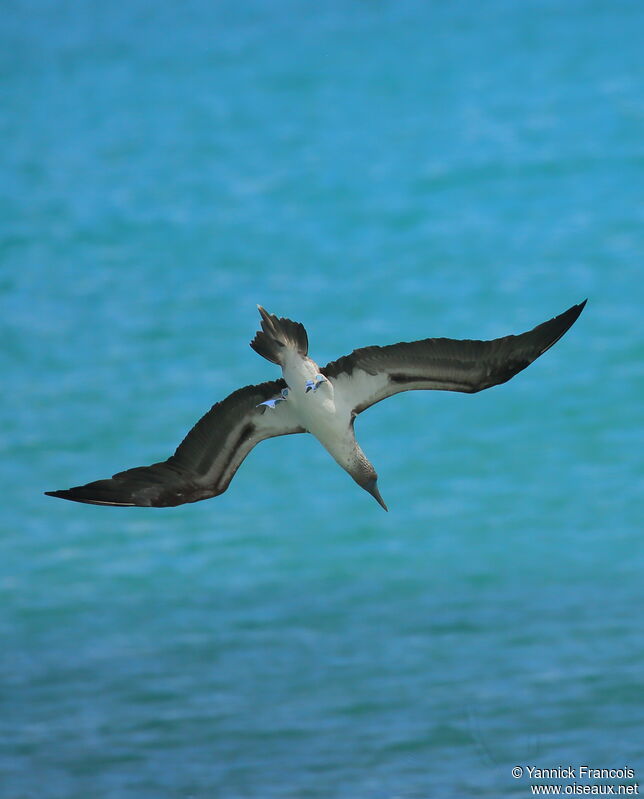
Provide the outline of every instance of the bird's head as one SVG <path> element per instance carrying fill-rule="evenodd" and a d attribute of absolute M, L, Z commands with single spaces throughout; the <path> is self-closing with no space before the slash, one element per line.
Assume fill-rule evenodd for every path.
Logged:
<path fill-rule="evenodd" d="M 353 479 L 365 490 L 372 495 L 386 512 L 388 509 L 379 491 L 377 483 L 378 479 L 378 475 L 373 466 L 360 450 L 355 469 L 351 473 Z"/>

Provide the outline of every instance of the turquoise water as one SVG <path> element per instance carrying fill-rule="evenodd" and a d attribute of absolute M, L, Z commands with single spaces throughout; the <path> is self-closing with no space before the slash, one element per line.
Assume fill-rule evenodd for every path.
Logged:
<path fill-rule="evenodd" d="M 0 22 L 0 271 L 1 364 L 0 656 L 0 795 L 5 799 L 287 799 L 453 799 L 529 795 L 529 781 L 511 778 L 512 765 L 632 767 L 644 782 L 642 467 L 642 160 L 644 6 L 639 2 L 302 2 L 66 3 L 17 1 Z M 358 346 L 433 336 L 492 337 L 527 329 L 588 296 L 590 304 L 559 345 L 510 383 L 475 396 L 411 392 L 371 408 L 356 423 L 361 443 L 378 470 L 388 515 L 338 468 L 312 438 L 297 436 L 265 442 L 245 461 L 228 492 L 217 500 L 166 510 L 113 510 L 56 501 L 41 494 L 166 457 L 208 406 L 242 384 L 273 378 L 277 371 L 247 346 L 257 327 L 256 303 L 306 323 L 313 355 L 321 364 Z"/>

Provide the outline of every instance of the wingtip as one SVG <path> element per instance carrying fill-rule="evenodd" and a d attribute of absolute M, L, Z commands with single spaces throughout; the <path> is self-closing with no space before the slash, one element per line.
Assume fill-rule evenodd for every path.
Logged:
<path fill-rule="evenodd" d="M 81 486 L 75 488 L 64 490 L 48 491 L 42 492 L 46 495 L 83 504 L 99 505 L 104 506 L 133 507 L 138 504 L 135 502 L 125 502 L 100 499 L 95 496 L 82 494 L 86 486 Z"/>
<path fill-rule="evenodd" d="M 577 304 L 572 306 L 567 311 L 562 314 L 562 316 L 571 319 L 569 327 L 576 321 L 584 309 L 587 303 L 588 299 L 587 298 Z"/>
<path fill-rule="evenodd" d="M 74 489 L 69 489 L 65 490 L 44 491 L 44 495 L 66 500 L 77 501 L 83 501 L 78 499 L 75 493 Z"/>

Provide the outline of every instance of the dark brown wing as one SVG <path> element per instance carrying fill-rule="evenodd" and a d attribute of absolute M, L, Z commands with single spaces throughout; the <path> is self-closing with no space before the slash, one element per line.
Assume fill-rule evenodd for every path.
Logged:
<path fill-rule="evenodd" d="M 282 379 L 241 388 L 213 406 L 195 425 L 171 457 L 166 461 L 117 473 L 113 477 L 65 490 L 46 492 L 48 495 L 84 503 L 121 506 L 173 506 L 217 496 L 225 491 L 240 464 L 255 445 L 266 438 L 305 431 L 294 419 L 288 402 L 280 402 L 273 409 L 259 404 L 279 394 L 286 385 Z"/>
<path fill-rule="evenodd" d="M 558 341 L 577 319 L 585 305 L 584 301 L 556 317 L 539 325 L 528 332 L 487 341 L 432 338 L 382 347 L 373 346 L 355 350 L 350 354 L 328 364 L 321 372 L 349 396 L 354 412 L 359 413 L 379 401 L 402 391 L 418 389 L 446 390 L 473 393 L 507 381 L 530 364 Z"/>

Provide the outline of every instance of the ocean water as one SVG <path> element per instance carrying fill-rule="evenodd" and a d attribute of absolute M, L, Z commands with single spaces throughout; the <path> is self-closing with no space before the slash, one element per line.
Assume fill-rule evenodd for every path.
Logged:
<path fill-rule="evenodd" d="M 640 1 L 328 2 L 198 0 L 118 3 L 17 0 L 5 8 L 0 25 L 0 309 L 2 388 L 0 403 L 0 796 L 4 799 L 446 799 L 529 796 L 531 781 L 510 776 L 513 765 L 631 767 L 644 783 L 643 480 L 643 61 L 644 8 Z M 236 387 L 277 376 L 247 345 L 259 323 L 255 303 L 306 323 L 313 357 L 322 364 L 358 346 L 435 336 L 488 338 L 526 330 L 588 296 L 587 310 L 555 348 L 509 383 L 474 396 L 413 391 L 373 407 L 357 421 L 358 438 L 378 470 L 388 515 L 306 435 L 270 440 L 251 453 L 223 497 L 174 509 L 111 509 L 60 502 L 41 494 L 167 457 L 201 413 Z"/>

